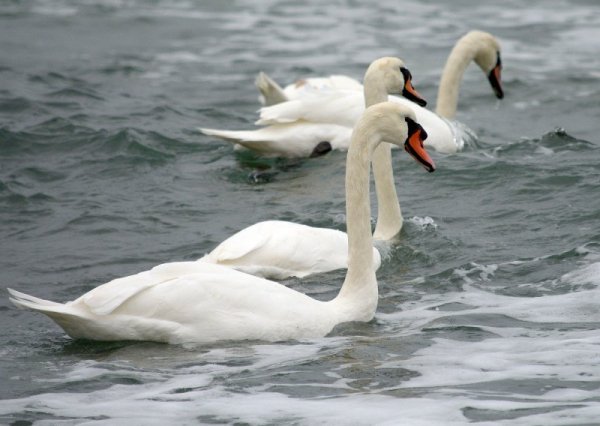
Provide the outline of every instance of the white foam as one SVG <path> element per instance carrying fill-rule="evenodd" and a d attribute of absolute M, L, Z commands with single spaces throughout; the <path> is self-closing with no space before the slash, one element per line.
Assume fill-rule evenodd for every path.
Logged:
<path fill-rule="evenodd" d="M 35 425 L 84 424 L 85 419 L 95 418 L 93 425 L 129 425 L 196 424 L 205 421 L 264 423 L 383 425 L 463 425 L 480 415 L 484 418 L 495 415 L 515 425 L 543 424 L 550 425 L 593 423 L 600 417 L 600 391 L 596 385 L 600 380 L 600 333 L 588 324 L 600 323 L 600 287 L 597 274 L 600 263 L 592 261 L 556 279 L 566 283 L 587 284 L 589 288 L 569 293 L 527 297 L 505 296 L 466 283 L 462 291 L 423 295 L 420 299 L 402 303 L 399 312 L 377 315 L 378 323 L 385 325 L 385 339 L 399 339 L 425 336 L 423 329 L 433 330 L 455 324 L 454 318 L 462 317 L 461 324 L 482 330 L 480 340 L 470 341 L 436 338 L 425 341 L 425 346 L 411 353 L 378 352 L 379 361 L 365 363 L 351 354 L 356 341 L 351 337 L 332 337 L 291 344 L 241 344 L 214 348 L 201 352 L 177 350 L 161 355 L 166 360 L 172 355 L 174 364 L 165 369 L 152 364 L 152 358 L 143 360 L 148 351 L 134 350 L 118 352 L 115 361 L 81 361 L 51 380 L 39 380 L 41 387 L 46 382 L 74 383 L 106 383 L 108 387 L 83 393 L 78 391 L 56 393 L 53 386 L 49 392 L 18 399 L 0 401 L 0 416 L 30 410 L 53 418 Z M 417 373 L 385 387 L 357 387 L 349 371 L 361 369 L 365 372 L 397 368 Z M 321 360 L 327 364 L 332 356 L 340 361 L 322 375 L 330 379 L 314 382 L 293 379 L 297 372 L 306 372 L 306 365 Z M 493 280 L 497 266 L 473 263 L 456 273 L 480 285 Z M 300 385 L 315 390 L 297 398 L 285 393 Z M 133 384 L 110 384 L 113 378 L 130 378 Z M 461 304 L 465 309 L 448 311 L 441 307 L 448 304 Z M 503 421 L 477 421 L 481 425 L 495 425 Z M 497 325 L 493 321 L 494 315 L 507 320 Z M 586 254 L 588 262 L 593 256 L 591 252 Z"/>
<path fill-rule="evenodd" d="M 498 265 L 494 264 L 487 265 L 479 264 L 475 262 L 470 263 L 471 268 L 458 268 L 453 271 L 454 274 L 460 277 L 468 284 L 474 283 L 474 280 L 469 276 L 475 275 L 482 281 L 488 281 L 491 279 L 498 268 Z"/>
<path fill-rule="evenodd" d="M 402 367 L 417 371 L 420 375 L 402 384 L 406 388 L 422 387 L 457 386 L 507 380 L 527 381 L 531 380 L 600 381 L 600 338 L 596 331 L 551 333 L 527 332 L 522 329 L 487 329 L 503 335 L 497 338 L 490 338 L 476 342 L 470 342 L 441 339 L 436 339 L 433 345 L 419 351 L 412 358 L 401 363 Z M 392 367 L 393 363 L 385 367 Z"/>
<path fill-rule="evenodd" d="M 393 361 L 383 366 L 408 368 L 419 372 L 419 376 L 404 383 L 402 387 L 425 387 L 454 386 L 503 380 L 545 379 L 583 382 L 600 380 L 600 336 L 596 330 L 568 329 L 567 324 L 600 323 L 600 291 L 598 287 L 572 293 L 523 298 L 499 295 L 466 285 L 464 292 L 427 297 L 417 302 L 412 302 L 400 312 L 377 316 L 387 323 L 398 323 L 410 333 L 417 333 L 423 326 L 436 327 L 451 322 L 453 317 L 469 315 L 499 315 L 530 322 L 523 327 L 491 327 L 473 323 L 474 326 L 498 336 L 475 342 L 435 339 L 434 344 L 418 351 L 409 360 Z M 561 277 L 562 281 L 598 284 L 598 272 L 600 264 L 595 263 L 580 268 Z M 458 311 L 443 311 L 435 308 L 447 303 L 462 303 L 466 309 Z M 576 395 L 580 390 L 571 390 L 563 395 Z M 544 324 L 562 324 L 555 327 L 543 327 Z"/>
<path fill-rule="evenodd" d="M 403 328 L 413 329 L 422 327 L 427 323 L 443 317 L 447 318 L 472 314 L 490 314 L 505 315 L 518 320 L 542 323 L 556 323 L 560 322 L 568 324 L 600 322 L 600 304 L 596 301 L 600 300 L 600 289 L 596 288 L 564 294 L 548 295 L 537 297 L 518 297 L 499 295 L 466 285 L 465 292 L 426 296 L 420 300 L 407 303 L 400 311 L 388 314 L 378 314 L 378 318 L 383 322 L 402 324 Z M 462 304 L 466 306 L 465 310 L 447 312 L 435 309 L 439 306 L 454 303 Z"/>
<path fill-rule="evenodd" d="M 438 226 L 432 218 L 428 216 L 422 217 L 415 216 L 413 217 L 408 219 L 407 221 L 412 223 L 418 226 L 423 230 L 430 228 L 437 229 Z"/>
<path fill-rule="evenodd" d="M 27 404 L 22 404 L 18 409 L 34 409 L 39 413 L 48 413 L 58 417 L 73 418 L 84 418 L 110 416 L 105 420 L 95 420 L 93 424 L 126 425 L 137 424 L 152 425 L 175 424 L 198 424 L 198 417 L 212 417 L 228 423 L 236 420 L 252 424 L 279 423 L 291 423 L 305 425 L 321 424 L 384 425 L 397 425 L 399 420 L 411 425 L 462 425 L 466 420 L 459 409 L 468 401 L 464 399 L 408 398 L 400 400 L 392 396 L 378 395 L 351 394 L 345 397 L 306 399 L 292 398 L 277 392 L 241 393 L 226 391 L 220 385 L 179 394 L 169 394 L 169 384 L 173 388 L 185 381 L 187 385 L 196 386 L 191 377 L 184 381 L 181 377 L 161 386 L 129 386 L 117 385 L 107 389 L 84 394 L 80 393 L 46 394 L 30 399 Z M 53 419 L 49 424 L 58 425 L 60 421 Z M 0 412 L 4 412 L 3 405 L 0 401 Z"/>
<path fill-rule="evenodd" d="M 592 422 L 600 416 L 600 407 L 594 401 L 598 393 L 590 391 L 553 390 L 538 396 L 529 395 L 521 401 L 506 400 L 507 395 L 498 395 L 496 399 L 483 399 L 465 392 L 440 392 L 435 395 L 409 396 L 403 395 L 399 398 L 393 395 L 353 393 L 340 397 L 322 398 L 293 398 L 277 392 L 254 392 L 250 388 L 243 392 L 232 392 L 219 385 L 205 386 L 206 382 L 190 375 L 176 378 L 160 384 L 156 383 L 134 386 L 115 385 L 108 389 L 83 393 L 46 394 L 30 398 L 27 404 L 13 405 L 13 409 L 27 409 L 69 419 L 83 419 L 95 416 L 94 425 L 121 425 L 140 424 L 151 425 L 174 424 L 198 424 L 203 417 L 227 423 L 240 421 L 252 424 L 279 423 L 290 423 L 302 425 L 326 424 L 355 425 L 391 425 L 404 424 L 417 426 L 446 425 L 464 425 L 469 421 L 463 414 L 464 408 L 512 413 L 516 410 L 554 408 L 564 406 L 559 417 L 552 411 L 511 420 L 511 424 L 538 424 L 553 425 L 566 424 L 565 419 L 578 419 L 581 423 Z M 39 424 L 73 424 L 72 420 L 53 419 Z M 191 390 L 184 393 L 172 393 L 182 385 L 189 386 Z M 479 425 L 497 425 L 495 421 L 481 421 Z M 0 403 L 0 412 L 5 413 L 4 404 Z"/>
<path fill-rule="evenodd" d="M 583 267 L 579 269 L 565 274 L 561 277 L 561 281 L 570 283 L 575 284 L 589 284 L 596 285 L 600 286 L 600 261 Z"/>

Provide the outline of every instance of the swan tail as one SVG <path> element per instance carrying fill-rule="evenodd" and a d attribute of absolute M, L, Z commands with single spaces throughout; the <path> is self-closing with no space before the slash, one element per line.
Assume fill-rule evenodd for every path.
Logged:
<path fill-rule="evenodd" d="M 177 333 L 177 325 L 171 322 L 154 319 L 141 318 L 134 316 L 106 316 L 109 320 L 104 320 L 105 316 L 90 313 L 68 304 L 62 304 L 34 297 L 8 288 L 9 299 L 16 307 L 42 313 L 51 319 L 70 336 L 75 339 L 81 338 L 102 341 L 129 340 L 146 340 L 168 342 L 177 340 L 170 338 Z"/>
<path fill-rule="evenodd" d="M 233 131 L 202 128 L 197 129 L 205 135 L 216 137 L 233 144 L 235 149 L 242 147 L 256 152 L 265 156 L 277 156 L 293 158 L 302 157 L 309 157 L 319 140 L 315 141 L 315 132 L 320 130 L 307 126 L 305 122 L 300 129 L 299 126 L 281 125 L 265 127 L 254 130 L 247 130 Z M 318 152 L 315 155 L 321 154 L 329 151 L 330 142 L 321 142 Z M 326 141 L 328 134 L 321 139 Z"/>
<path fill-rule="evenodd" d="M 8 288 L 9 295 L 9 299 L 17 308 L 30 310 L 42 313 L 49 317 L 64 329 L 70 335 L 68 324 L 74 321 L 80 320 L 84 317 L 78 313 L 75 309 L 65 304 L 58 303 L 42 299 Z"/>
<path fill-rule="evenodd" d="M 266 125 L 292 123 L 304 118 L 303 113 L 303 109 L 304 103 L 296 100 L 295 101 L 289 101 L 264 107 L 259 110 L 260 118 L 254 124 L 262 126 Z"/>
<path fill-rule="evenodd" d="M 213 129 L 203 128 L 198 128 L 202 133 L 209 136 L 213 136 L 233 144 L 236 149 L 242 147 L 260 152 L 264 150 L 261 146 L 268 144 L 268 138 L 262 137 L 259 130 L 251 131 L 233 131 Z"/>
<path fill-rule="evenodd" d="M 244 131 L 233 131 L 202 128 L 197 129 L 206 135 L 217 137 L 230 143 L 234 144 L 234 148 L 238 149 L 241 147 L 266 155 L 281 155 L 283 156 L 290 155 L 285 149 L 282 151 L 278 144 L 273 138 L 273 134 L 266 128 L 256 130 Z"/>
<path fill-rule="evenodd" d="M 226 141 L 233 143 L 240 144 L 244 142 L 258 142 L 259 140 L 256 136 L 256 131 L 246 131 L 242 130 L 238 131 L 234 130 L 224 130 L 205 128 L 197 128 L 200 132 L 208 136 L 213 136 Z"/>
<path fill-rule="evenodd" d="M 36 310 L 37 307 L 52 307 L 63 306 L 62 304 L 42 299 L 8 288 L 7 290 L 9 293 L 9 300 L 18 307 L 23 307 Z"/>
<path fill-rule="evenodd" d="M 289 100 L 285 94 L 282 88 L 272 79 L 265 73 L 261 71 L 256 78 L 255 84 L 260 93 L 259 100 L 262 104 L 267 106 L 274 105 L 279 103 L 284 102 Z"/>

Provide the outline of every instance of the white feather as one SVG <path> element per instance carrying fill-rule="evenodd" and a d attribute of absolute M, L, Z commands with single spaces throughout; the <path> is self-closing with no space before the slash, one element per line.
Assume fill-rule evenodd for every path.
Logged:
<path fill-rule="evenodd" d="M 46 301 L 9 289 L 10 299 L 16 306 L 40 312 L 51 318 L 72 337 L 99 340 L 142 340 L 171 343 L 207 343 L 228 340 L 255 339 L 273 341 L 320 337 L 330 332 L 336 324 L 351 321 L 368 321 L 373 318 L 377 304 L 378 292 L 374 268 L 370 218 L 369 187 L 369 166 L 371 153 L 382 140 L 399 144 L 407 138 L 405 115 L 411 111 L 391 103 L 383 103 L 370 108 L 356 126 L 352 146 L 349 151 L 346 178 L 348 245 L 348 272 L 338 295 L 332 301 L 322 302 L 272 281 L 250 275 L 219 265 L 203 262 L 183 262 L 163 264 L 145 272 L 111 281 L 94 289 L 73 301 L 62 304 Z"/>

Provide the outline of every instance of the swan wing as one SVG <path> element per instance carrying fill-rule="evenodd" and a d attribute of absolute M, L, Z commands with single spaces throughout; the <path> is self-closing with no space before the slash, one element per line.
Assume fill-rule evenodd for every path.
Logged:
<path fill-rule="evenodd" d="M 153 285 L 123 301 L 108 317 L 111 332 L 126 337 L 132 336 L 137 340 L 167 341 L 171 343 L 200 342 L 258 339 L 271 341 L 294 338 L 322 336 L 330 331 L 335 321 L 326 303 L 318 301 L 274 282 L 243 273 L 217 265 L 204 264 L 204 269 Z M 159 329 L 155 328 L 157 323 L 163 326 Z M 120 322 L 120 329 L 114 326 Z"/>
<path fill-rule="evenodd" d="M 270 221 L 268 222 L 260 222 L 243 229 L 225 240 L 202 259 L 216 263 L 226 264 L 230 263 L 237 262 L 251 255 L 269 244 L 273 236 L 271 231 L 278 228 L 282 231 L 285 231 L 284 227 L 278 226 L 277 221 Z"/>
<path fill-rule="evenodd" d="M 304 121 L 311 123 L 323 123 L 340 125 L 352 128 L 364 110 L 364 95 L 359 91 L 336 91 L 332 93 L 322 94 L 316 94 L 262 108 L 260 110 L 260 118 L 256 122 L 257 125 L 265 125 L 289 123 Z"/>
<path fill-rule="evenodd" d="M 210 270 L 211 265 L 207 265 L 196 262 L 172 262 L 155 266 L 155 268 L 132 275 L 115 279 L 96 288 L 90 291 L 71 303 L 82 307 L 97 315 L 107 315 L 111 313 L 121 306 L 126 300 L 147 289 L 183 276 Z"/>
<path fill-rule="evenodd" d="M 302 79 L 285 87 L 282 91 L 289 100 L 300 98 L 317 93 L 325 94 L 333 91 L 346 90 L 362 91 L 364 86 L 358 81 L 350 77 L 342 75 L 331 75 L 327 77 L 317 77 Z"/>
<path fill-rule="evenodd" d="M 271 341 L 309 337 L 321 337 L 328 333 L 339 320 L 334 307 L 329 302 L 321 302 L 277 283 L 221 266 L 198 262 L 178 262 L 160 265 L 145 273 L 114 280 L 91 291 L 75 301 L 64 304 L 55 303 L 10 290 L 11 301 L 18 306 L 46 314 L 73 337 L 100 340 L 143 340 L 172 343 L 199 343 L 232 340 L 262 339 Z M 144 284 L 143 278 L 149 279 Z"/>
<path fill-rule="evenodd" d="M 390 95 L 388 100 L 411 107 L 415 113 L 417 121 L 426 131 L 428 136 L 424 143 L 425 147 L 434 149 L 438 152 L 446 154 L 454 154 L 462 148 L 462 141 L 457 138 L 449 121 L 432 111 L 420 106 L 413 102 L 403 97 Z"/>
<path fill-rule="evenodd" d="M 228 266 L 251 274 L 265 277 L 282 279 L 292 276 L 302 278 L 311 274 L 347 268 L 348 241 L 346 233 L 332 229 L 311 227 L 305 225 L 282 221 L 265 221 L 250 226 L 235 234 L 223 242 L 201 260 Z"/>
<path fill-rule="evenodd" d="M 349 144 L 352 128 L 335 124 L 311 123 L 301 121 L 293 123 L 279 124 L 248 131 L 243 130 L 239 131 L 199 128 L 202 133 L 210 136 L 214 136 L 232 143 L 238 144 L 266 156 L 301 157 L 309 157 L 320 142 L 329 142 L 332 149 L 346 150 Z"/>

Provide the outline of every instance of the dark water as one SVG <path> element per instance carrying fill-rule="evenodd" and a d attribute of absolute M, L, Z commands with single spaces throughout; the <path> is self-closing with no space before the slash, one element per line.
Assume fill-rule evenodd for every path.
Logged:
<path fill-rule="evenodd" d="M 340 73 L 360 78 L 370 61 L 382 55 L 400 55 L 410 67 L 419 91 L 433 103 L 441 69 L 452 44 L 469 29 L 479 28 L 496 34 L 503 46 L 505 100 L 497 102 L 479 70 L 472 66 L 465 75 L 457 118 L 479 133 L 477 142 L 456 156 L 435 155 L 437 173 L 426 174 L 401 152 L 396 152 L 396 179 L 406 222 L 399 242 L 379 271 L 380 303 L 374 322 L 342 326 L 327 338 L 282 344 L 247 342 L 196 348 L 150 344 L 73 342 L 44 316 L 14 309 L 3 290 L 0 299 L 0 423 L 20 425 L 131 424 L 367 424 L 450 425 L 459 424 L 572 425 L 599 424 L 600 414 L 600 51 L 600 6 L 594 1 L 467 2 L 419 1 L 273 1 L 13 0 L 0 3 L 0 285 L 53 300 L 68 301 L 102 283 L 168 261 L 197 259 L 235 231 L 260 220 L 277 218 L 344 230 L 343 152 L 308 161 L 266 160 L 234 153 L 230 146 L 199 134 L 195 127 L 252 128 L 258 105 L 253 78 L 262 69 L 284 84 L 304 76 Z M 333 298 L 345 274 L 340 272 L 286 284 L 320 299 Z"/>

